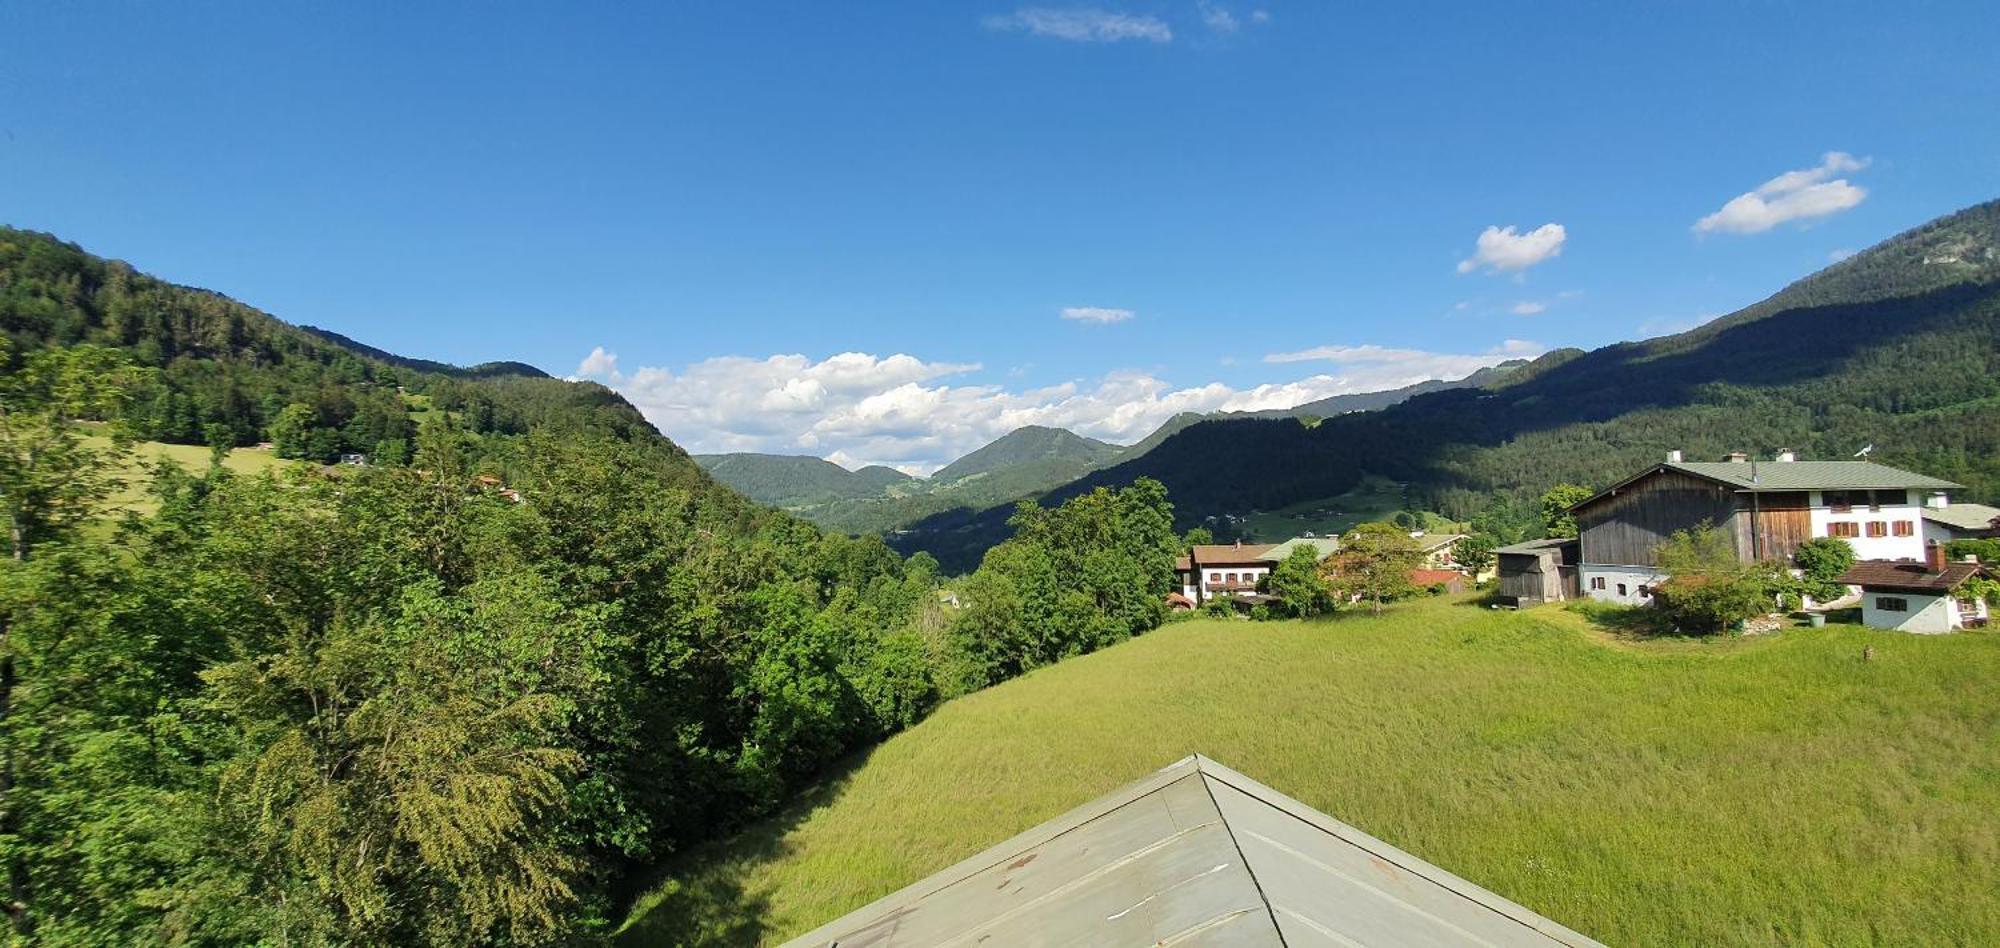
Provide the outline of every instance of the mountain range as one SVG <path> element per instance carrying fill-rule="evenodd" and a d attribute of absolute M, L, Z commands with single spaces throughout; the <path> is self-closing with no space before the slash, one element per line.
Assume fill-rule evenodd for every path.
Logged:
<path fill-rule="evenodd" d="M 2000 200 L 1941 217 L 1804 278 L 1757 303 L 1683 333 L 1588 351 L 1558 350 L 1469 387 L 1423 393 L 1377 410 L 1343 413 L 1310 425 L 1293 418 L 1225 418 L 1196 420 L 1145 451 L 1047 492 L 1044 503 L 1147 476 L 1167 485 L 1182 525 L 1339 496 L 1374 476 L 1404 485 L 1406 506 L 1467 520 L 1505 540 L 1535 523 L 1535 495 L 1561 481 L 1603 486 L 1676 448 L 1698 457 L 1791 447 L 1810 457 L 1845 457 L 1871 443 L 1877 459 L 1964 483 L 1968 500 L 2000 496 Z M 893 538 L 899 549 L 931 551 L 949 568 L 965 568 L 1004 534 L 1011 504 L 944 511 L 913 524 Z"/>

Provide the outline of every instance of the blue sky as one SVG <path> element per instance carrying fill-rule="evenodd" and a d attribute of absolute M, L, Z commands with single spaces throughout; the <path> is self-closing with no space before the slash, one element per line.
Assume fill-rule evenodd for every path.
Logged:
<path fill-rule="evenodd" d="M 405 354 L 461 362 L 521 358 L 562 374 L 587 371 L 623 390 L 670 435 L 697 450 L 758 449 L 930 468 L 1022 422 L 1057 424 L 1129 441 L 1178 408 L 1254 407 L 1462 372 L 1508 354 L 1653 336 L 1738 308 L 1850 251 L 2000 191 L 2000 21 L 1985 4 L 1630 4 L 978 3 L 391 6 L 121 2 L 0 5 L 0 222 L 55 232 L 96 252 Z"/>

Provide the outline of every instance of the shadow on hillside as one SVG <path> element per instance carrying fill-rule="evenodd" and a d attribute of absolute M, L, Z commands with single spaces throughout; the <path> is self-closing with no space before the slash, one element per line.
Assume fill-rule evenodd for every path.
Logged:
<path fill-rule="evenodd" d="M 1993 284 L 1961 283 L 1927 291 L 1858 303 L 1792 306 L 1755 319 L 1644 342 L 1615 344 L 1568 360 L 1517 384 L 1495 390 L 1454 389 L 1422 395 L 1386 409 L 1337 416 L 1309 429 L 1292 420 L 1209 420 L 1189 426 L 1144 455 L 1078 479 L 1041 497 L 1049 506 L 1099 486 L 1118 486 L 1146 476 L 1165 483 L 1181 517 L 1176 526 L 1192 526 L 1202 513 L 1276 509 L 1296 502 L 1345 493 L 1370 474 L 1438 487 L 1464 486 L 1449 462 L 1465 451 L 1507 444 L 1525 435 L 1580 424 L 1606 422 L 1638 411 L 1679 408 L 1713 396 L 1715 386 L 1757 390 L 1802 385 L 1835 375 L 1850 361 L 1896 342 L 1974 319 L 1974 309 L 2000 296 Z M 901 553 L 929 550 L 951 571 L 976 566 L 979 552 L 1006 536 L 1010 504 L 977 511 L 951 510 L 917 522 L 891 542 Z"/>
<path fill-rule="evenodd" d="M 764 923 L 770 909 L 768 894 L 750 890 L 745 881 L 756 868 L 785 855 L 790 848 L 786 837 L 816 810 L 837 800 L 873 751 L 873 747 L 842 758 L 828 774 L 775 815 L 753 824 L 725 840 L 696 848 L 651 873 L 635 874 L 627 890 L 634 895 L 626 909 L 626 922 L 614 940 L 621 948 L 667 948 L 671 946 L 701 946 L 705 948 L 758 945 L 770 934 Z"/>

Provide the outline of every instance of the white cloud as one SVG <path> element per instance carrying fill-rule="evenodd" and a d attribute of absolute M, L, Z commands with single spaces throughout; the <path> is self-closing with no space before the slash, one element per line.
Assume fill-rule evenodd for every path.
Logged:
<path fill-rule="evenodd" d="M 1853 250 L 1845 248 L 1839 248 L 1829 252 L 1827 258 L 1830 263 L 1837 263 L 1853 256 L 1857 252 Z"/>
<path fill-rule="evenodd" d="M 1250 15 L 1250 20 L 1253 24 L 1262 25 L 1269 23 L 1271 20 L 1271 14 L 1267 11 L 1263 9 L 1254 9 Z"/>
<path fill-rule="evenodd" d="M 1478 236 L 1475 255 L 1458 263 L 1457 271 L 1462 274 L 1482 269 L 1490 273 L 1520 271 L 1559 255 L 1566 240 L 1566 230 L 1561 224 L 1548 223 L 1524 234 L 1511 225 L 1505 227 L 1489 226 Z"/>
<path fill-rule="evenodd" d="M 1455 378 L 1508 358 L 1539 354 L 1542 346 L 1511 340 L 1488 353 L 1464 355 L 1367 346 L 1334 347 L 1266 357 L 1265 362 L 1327 361 L 1336 368 L 1300 379 L 1239 388 L 1217 382 L 1181 388 L 1145 371 L 1116 371 L 1098 378 L 1020 390 L 992 384 L 952 384 L 952 380 L 980 369 L 975 363 L 927 362 L 902 353 L 885 357 L 849 352 L 816 361 L 799 354 L 711 358 L 677 370 L 648 367 L 627 372 L 617 369 L 616 356 L 599 347 L 583 360 L 578 375 L 598 379 L 620 392 L 671 438 L 693 452 L 752 451 L 818 455 L 852 468 L 879 462 L 909 473 L 924 474 L 1020 426 L 1034 424 L 1063 427 L 1112 442 L 1136 442 L 1177 412 L 1239 411 L 1285 408 L 1332 395 L 1394 388 L 1431 378 Z"/>
<path fill-rule="evenodd" d="M 1748 234 L 1763 232 L 1788 221 L 1822 217 L 1857 206 L 1866 198 L 1866 190 L 1834 175 L 1863 170 L 1870 161 L 1836 151 L 1826 153 L 1818 167 L 1785 172 L 1753 190 L 1730 200 L 1719 210 L 1700 219 L 1693 227 L 1699 233 L 1724 232 Z"/>
<path fill-rule="evenodd" d="M 1023 7 L 1009 14 L 988 17 L 982 22 L 986 29 L 1005 32 L 1021 32 L 1068 41 L 1108 43 L 1133 39 L 1165 44 L 1173 39 L 1168 23 L 1149 15 L 1133 15 L 1088 8 L 1061 9 L 1044 7 Z"/>
<path fill-rule="evenodd" d="M 599 346 L 594 348 L 581 362 L 576 373 L 577 377 L 601 379 L 618 376 L 616 355 Z"/>
<path fill-rule="evenodd" d="M 1221 34 L 1234 33 L 1241 29 L 1242 22 L 1226 8 L 1204 2 L 1199 4 L 1199 11 L 1204 24 L 1213 32 Z"/>
<path fill-rule="evenodd" d="M 1539 301 L 1519 301 L 1509 309 L 1515 315 L 1530 316 L 1542 313 L 1547 310 L 1547 304 Z"/>
<path fill-rule="evenodd" d="M 1061 319 L 1096 324 L 1106 324 L 1130 320 L 1137 314 L 1131 309 L 1097 307 L 1067 307 L 1060 310 Z"/>

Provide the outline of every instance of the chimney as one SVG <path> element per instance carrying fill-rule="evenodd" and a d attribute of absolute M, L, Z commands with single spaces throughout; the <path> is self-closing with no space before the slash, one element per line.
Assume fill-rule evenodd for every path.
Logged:
<path fill-rule="evenodd" d="M 1666 460 L 1669 463 L 1683 463 L 1683 452 L 1678 449 L 1667 451 Z"/>
<path fill-rule="evenodd" d="M 1732 463 L 1744 463 L 1748 461 L 1748 455 L 1744 452 L 1730 452 L 1725 458 L 1726 461 Z"/>
<path fill-rule="evenodd" d="M 1925 507 L 1941 510 L 1949 507 L 1949 499 L 1947 493 L 1943 491 L 1933 491 L 1927 495 Z"/>
<path fill-rule="evenodd" d="M 1781 463 L 1788 463 L 1797 461 L 1797 454 L 1795 450 L 1790 448 L 1784 448 L 1778 450 L 1775 454 L 1774 461 Z"/>
<path fill-rule="evenodd" d="M 1943 573 L 1947 567 L 1947 554 L 1944 546 L 1936 541 L 1930 541 L 1926 547 L 1928 572 L 1935 574 Z"/>

